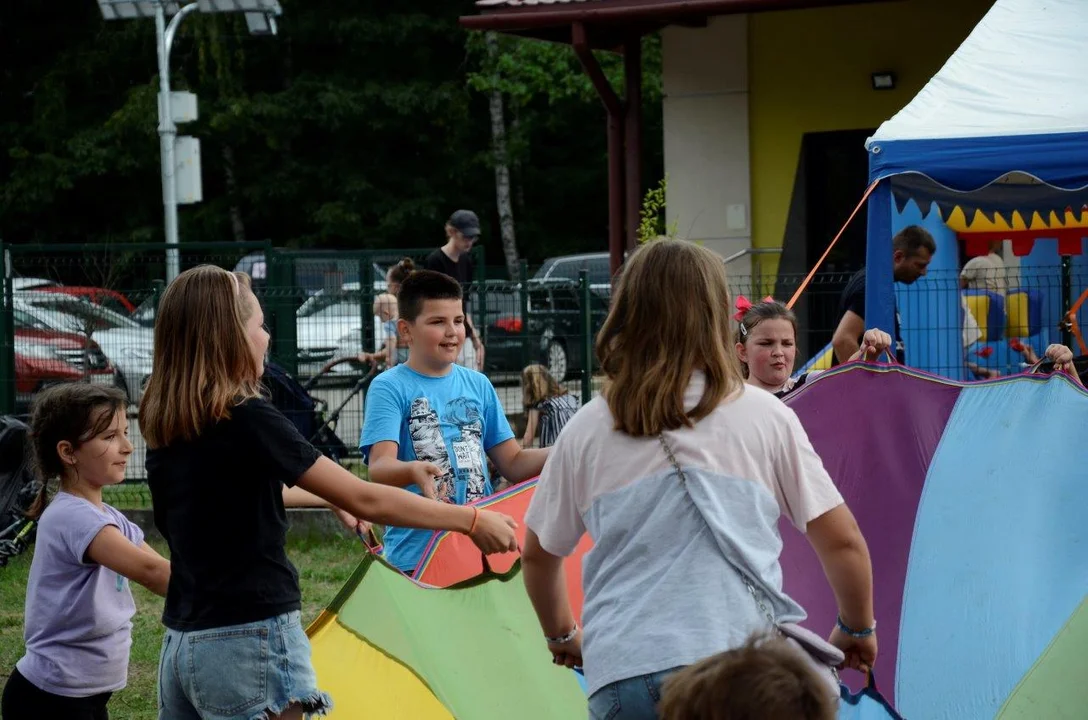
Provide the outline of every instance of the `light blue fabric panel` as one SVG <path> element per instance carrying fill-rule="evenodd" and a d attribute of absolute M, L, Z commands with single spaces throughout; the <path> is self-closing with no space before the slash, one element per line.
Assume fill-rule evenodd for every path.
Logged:
<path fill-rule="evenodd" d="M 961 392 L 929 470 L 918 513 L 904 593 L 896 681 L 897 709 L 907 718 L 978 720 L 993 718 L 1018 681 L 1034 663 L 1088 592 L 1088 443 L 1084 439 L 1088 409 L 1088 393 L 1057 376 L 1049 380 L 1022 378 L 966 387 Z"/>

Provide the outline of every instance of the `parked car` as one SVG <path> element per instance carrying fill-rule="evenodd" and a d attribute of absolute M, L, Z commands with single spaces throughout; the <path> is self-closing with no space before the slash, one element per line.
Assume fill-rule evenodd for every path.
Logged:
<path fill-rule="evenodd" d="M 114 290 L 95 287 L 57 285 L 30 288 L 36 292 L 43 292 L 64 294 L 82 298 L 96 305 L 104 307 L 127 317 L 131 316 L 136 310 L 136 306 L 123 294 Z"/>
<path fill-rule="evenodd" d="M 34 394 L 52 385 L 64 382 L 87 382 L 103 385 L 115 384 L 116 372 L 96 343 L 87 341 L 79 335 L 51 330 L 19 310 L 14 310 L 15 327 L 14 332 L 15 386 L 16 413 L 26 413 Z"/>
<path fill-rule="evenodd" d="M 492 300 L 488 300 L 488 349 L 485 361 L 489 371 L 520 370 L 525 362 L 537 362 L 545 365 L 557 380 L 571 379 L 581 371 L 587 361 L 583 325 L 581 292 L 578 285 L 580 271 L 586 269 L 590 285 L 590 332 L 594 338 L 607 314 L 611 288 L 608 253 L 592 253 L 549 258 L 527 283 L 527 314 L 523 317 L 518 288 L 511 289 L 512 299 L 499 298 L 494 302 L 503 310 L 492 317 Z"/>
<path fill-rule="evenodd" d="M 334 290 L 353 284 L 359 288 L 360 260 L 341 256 L 335 251 L 312 251 L 293 259 L 295 271 L 294 285 L 300 292 L 300 297 L 310 297 L 326 290 Z M 263 252 L 258 251 L 248 254 L 239 260 L 233 271 L 249 274 L 255 289 L 260 290 L 268 281 L 269 269 Z M 385 270 L 377 263 L 372 263 L 375 292 L 384 292 L 386 287 L 385 278 Z"/>
<path fill-rule="evenodd" d="M 21 292 L 14 295 L 15 308 L 24 312 L 52 330 L 73 333 L 95 342 L 118 372 L 117 386 L 124 391 L 133 402 L 138 402 L 151 371 L 152 365 L 153 330 L 140 324 L 129 318 L 75 296 L 56 293 Z"/>
<path fill-rule="evenodd" d="M 364 318 L 373 319 L 371 308 L 363 308 L 359 282 L 345 284 L 337 290 L 321 290 L 306 300 L 296 313 L 296 339 L 298 354 L 298 370 L 301 375 L 313 374 L 323 365 L 334 358 L 358 354 L 361 349 L 361 330 Z M 334 371 L 349 372 L 351 368 L 339 365 Z"/>
<path fill-rule="evenodd" d="M 42 288 L 45 287 L 55 287 L 60 285 L 56 281 L 40 278 L 14 277 L 11 281 L 12 291 L 18 291 Z"/>
<path fill-rule="evenodd" d="M 547 259 L 533 276 L 533 281 L 547 281 L 564 280 L 572 282 L 578 282 L 580 270 L 586 270 L 591 287 L 600 289 L 611 284 L 610 257 L 608 253 L 585 253 L 551 258 Z"/>

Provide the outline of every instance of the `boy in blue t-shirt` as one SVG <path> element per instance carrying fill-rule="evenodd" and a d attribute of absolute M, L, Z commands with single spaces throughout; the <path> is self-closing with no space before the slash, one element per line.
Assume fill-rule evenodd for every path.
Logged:
<path fill-rule="evenodd" d="M 445 502 L 467 505 L 493 493 L 486 462 L 489 456 L 502 476 L 515 483 L 540 475 L 548 449 L 522 449 L 515 439 L 495 390 L 485 375 L 455 364 L 466 337 L 461 285 L 441 273 L 426 270 L 413 273 L 403 282 L 397 299 L 399 309 L 398 332 L 409 341 L 408 361 L 382 373 L 373 381 L 365 400 L 365 416 L 360 445 L 372 481 L 398 487 Z M 406 573 L 414 571 L 430 536 L 430 532 L 389 526 L 384 536 L 384 555 L 389 562 Z"/>

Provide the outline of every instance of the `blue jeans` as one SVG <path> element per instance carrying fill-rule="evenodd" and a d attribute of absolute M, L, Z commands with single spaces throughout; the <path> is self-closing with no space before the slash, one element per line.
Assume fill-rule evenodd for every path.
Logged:
<path fill-rule="evenodd" d="M 323 716 L 331 706 L 330 696 L 318 690 L 315 672 L 311 664 L 311 646 L 301 625 L 300 612 L 294 611 L 262 621 L 193 632 L 166 630 L 160 656 L 158 686 L 159 720 L 254 720 L 281 713 L 294 703 L 300 705 L 308 712 Z"/>
<path fill-rule="evenodd" d="M 602 687 L 589 698 L 589 720 L 658 720 L 657 705 L 661 698 L 661 689 L 667 677 L 683 668 L 678 667 L 618 681 Z"/>

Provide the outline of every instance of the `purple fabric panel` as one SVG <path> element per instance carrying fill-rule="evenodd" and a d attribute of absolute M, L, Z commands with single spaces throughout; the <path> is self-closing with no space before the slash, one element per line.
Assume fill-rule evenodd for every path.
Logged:
<path fill-rule="evenodd" d="M 874 575 L 874 593 L 880 652 L 875 669 L 886 694 L 894 688 L 902 599 L 916 514 L 927 471 L 961 387 L 894 369 L 877 370 L 858 365 L 835 371 L 813 381 L 785 401 L 800 418 L 818 454 L 859 523 L 871 553 Z M 805 538 L 785 520 L 781 523 L 784 546 L 781 558 L 786 592 L 805 608 L 810 618 L 805 624 L 822 635 L 832 630 L 838 607 L 816 555 Z"/>

